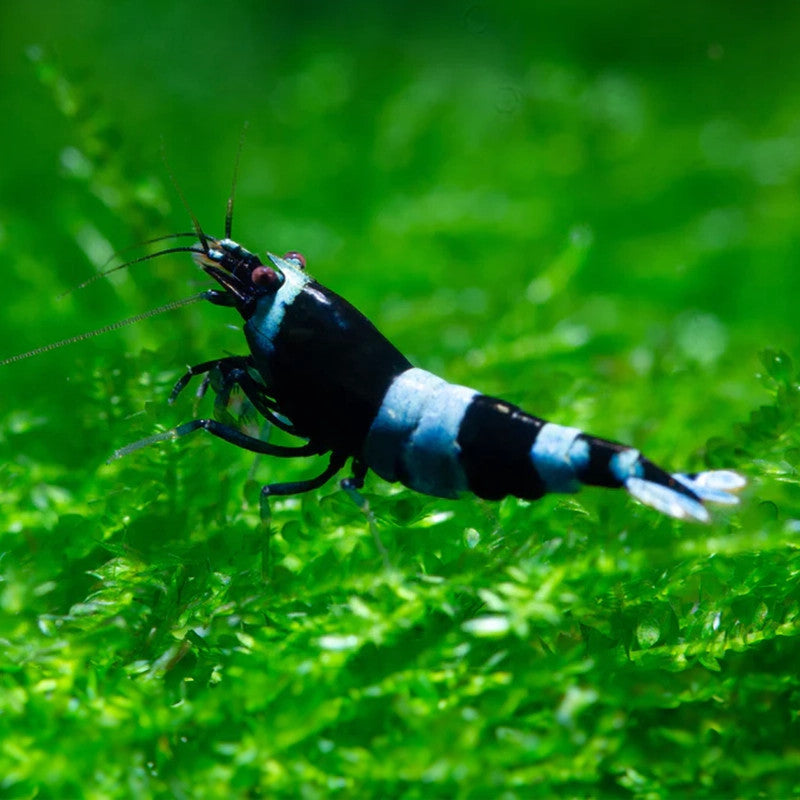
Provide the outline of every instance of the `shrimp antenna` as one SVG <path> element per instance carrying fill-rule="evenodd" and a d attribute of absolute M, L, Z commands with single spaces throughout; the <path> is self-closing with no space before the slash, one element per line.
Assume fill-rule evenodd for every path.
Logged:
<path fill-rule="evenodd" d="M 167 234 L 145 240 L 141 242 L 127 246 L 115 252 L 105 260 L 100 267 L 100 271 L 76 286 L 70 288 L 57 296 L 56 300 L 61 300 L 75 291 L 80 290 L 100 279 L 127 267 L 142 259 L 136 259 L 132 261 L 128 261 L 107 269 L 104 268 L 114 260 L 123 254 L 137 248 L 167 240 L 188 237 L 196 238 L 195 232 L 181 232 L 179 233 Z M 162 253 L 156 253 L 155 255 L 159 255 Z"/>
<path fill-rule="evenodd" d="M 199 221 L 189 205 L 187 200 L 170 167 L 167 157 L 163 137 L 161 143 L 161 154 L 164 165 L 171 182 L 177 193 L 183 206 L 191 218 L 194 231 L 201 244 L 204 253 L 209 254 L 208 238 L 203 231 Z"/>
<path fill-rule="evenodd" d="M 203 292 L 190 297 L 171 302 L 159 307 L 110 324 L 98 329 L 35 348 L 35 349 L 0 360 L 0 367 L 54 350 L 64 346 L 98 336 L 139 322 L 143 320 L 193 303 L 206 298 L 208 292 Z"/>
<path fill-rule="evenodd" d="M 144 255 L 118 265 L 112 268 L 91 277 L 81 284 L 76 287 L 76 289 L 81 289 L 100 278 L 129 267 L 134 264 L 145 262 L 168 254 L 188 252 L 191 253 L 196 253 L 200 252 L 195 246 L 181 246 L 168 248 L 157 252 Z M 69 290 L 58 297 L 60 299 L 74 290 Z M 189 235 L 194 236 L 194 234 Z"/>
<path fill-rule="evenodd" d="M 230 240 L 232 232 L 232 222 L 234 206 L 234 200 L 238 176 L 241 155 L 245 140 L 249 122 L 245 121 L 242 128 L 236 155 L 233 174 L 231 190 L 227 203 L 225 221 L 225 237 Z"/>

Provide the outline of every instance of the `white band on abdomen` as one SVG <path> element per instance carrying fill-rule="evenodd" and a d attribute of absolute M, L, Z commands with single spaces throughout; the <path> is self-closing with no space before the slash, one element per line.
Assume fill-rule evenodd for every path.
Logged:
<path fill-rule="evenodd" d="M 365 445 L 365 455 L 368 466 L 385 480 L 396 481 L 402 479 L 405 484 L 418 491 L 441 497 L 455 497 L 467 490 L 466 478 L 459 459 L 460 451 L 457 441 L 460 426 L 467 409 L 477 393 L 473 389 L 452 384 L 424 370 L 413 368 L 398 375 L 390 386 L 368 433 Z"/>
<path fill-rule="evenodd" d="M 562 492 L 572 492 L 578 488 L 577 469 L 583 467 L 588 461 L 588 443 L 583 440 L 577 441 L 577 437 L 583 432 L 578 428 L 563 426 L 553 423 L 545 423 L 539 432 L 532 446 L 530 455 L 533 465 L 549 491 Z"/>

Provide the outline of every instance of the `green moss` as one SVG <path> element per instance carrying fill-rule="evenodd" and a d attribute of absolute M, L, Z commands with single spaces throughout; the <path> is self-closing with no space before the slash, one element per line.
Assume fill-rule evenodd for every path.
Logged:
<path fill-rule="evenodd" d="M 532 412 L 642 447 L 656 461 L 674 468 L 733 467 L 750 480 L 740 508 L 716 511 L 711 526 L 677 524 L 617 493 L 594 490 L 535 502 L 436 501 L 369 479 L 365 492 L 376 514 L 387 566 L 360 513 L 335 487 L 275 504 L 272 541 L 260 533 L 257 499 L 261 483 L 309 475 L 310 464 L 261 460 L 202 436 L 156 445 L 107 464 L 115 449 L 213 409 L 185 393 L 173 407 L 165 401 L 183 366 L 245 348 L 229 310 L 199 304 L 110 335 L 0 369 L 0 795 L 8 798 L 247 797 L 567 798 L 786 797 L 799 794 L 800 521 L 797 296 L 798 163 L 791 144 L 799 103 L 785 91 L 800 62 L 788 35 L 800 22 L 794 5 L 775 16 L 687 4 L 680 25 L 648 10 L 578 3 L 578 13 L 508 4 L 411 14 L 404 3 L 305 14 L 241 3 L 221 22 L 216 7 L 201 2 L 177 22 L 158 6 L 87 4 L 80 20 L 10 10 L 2 27 L 3 89 L 5 153 L 13 155 L 0 178 L 0 246 L 7 288 L 0 319 L 4 356 L 85 331 L 197 292 L 197 272 L 182 255 L 141 265 L 58 300 L 60 293 L 86 279 L 112 249 L 188 226 L 158 155 L 161 133 L 171 169 L 205 228 L 220 232 L 241 122 L 251 120 L 238 185 L 235 235 L 256 250 L 303 250 L 316 277 L 356 303 L 419 365 L 520 404 Z"/>

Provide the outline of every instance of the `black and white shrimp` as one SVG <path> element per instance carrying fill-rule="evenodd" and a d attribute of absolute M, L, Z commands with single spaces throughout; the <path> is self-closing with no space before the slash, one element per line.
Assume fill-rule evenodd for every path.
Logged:
<path fill-rule="evenodd" d="M 719 470 L 696 473 L 667 472 L 643 456 L 639 450 L 529 415 L 513 404 L 449 382 L 414 365 L 355 307 L 308 275 L 304 258 L 294 251 L 282 257 L 269 253 L 266 262 L 231 239 L 229 219 L 224 239 L 209 237 L 196 226 L 199 243 L 189 248 L 198 264 L 221 286 L 202 295 L 214 304 L 235 308 L 242 317 L 250 355 L 221 358 L 192 367 L 174 387 L 173 400 L 195 375 L 214 374 L 216 391 L 225 399 L 237 386 L 262 416 L 274 425 L 306 441 L 296 447 L 271 444 L 214 419 L 198 419 L 122 449 L 120 455 L 155 441 L 202 429 L 240 447 L 275 457 L 330 456 L 326 468 L 308 480 L 270 484 L 262 488 L 262 509 L 271 496 L 296 494 L 319 488 L 351 462 L 351 475 L 340 484 L 356 498 L 368 471 L 424 494 L 453 499 L 469 493 L 493 501 L 510 495 L 532 501 L 549 492 L 575 492 L 582 484 L 624 489 L 641 502 L 675 518 L 708 521 L 707 502 L 734 504 L 745 479 L 733 471 Z"/>

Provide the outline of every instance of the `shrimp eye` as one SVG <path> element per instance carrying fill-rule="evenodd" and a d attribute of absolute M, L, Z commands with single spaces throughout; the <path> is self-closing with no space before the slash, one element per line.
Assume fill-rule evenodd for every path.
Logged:
<path fill-rule="evenodd" d="M 261 265 L 252 270 L 250 278 L 252 283 L 257 286 L 264 288 L 274 288 L 282 284 L 282 277 L 273 268 Z"/>
<path fill-rule="evenodd" d="M 305 272 L 306 266 L 306 261 L 304 257 L 301 253 L 294 251 L 288 251 L 282 258 Z"/>

